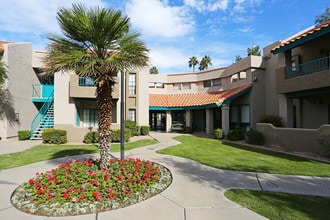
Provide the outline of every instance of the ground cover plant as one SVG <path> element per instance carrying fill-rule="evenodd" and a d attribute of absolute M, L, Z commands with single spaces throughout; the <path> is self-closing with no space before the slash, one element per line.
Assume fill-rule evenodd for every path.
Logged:
<path fill-rule="evenodd" d="M 98 153 L 98 149 L 96 145 L 38 145 L 29 149 L 19 152 L 12 153 L 8 154 L 4 154 L 0 155 L 0 169 L 7 169 L 25 165 L 37 162 L 59 158 L 67 156 L 79 155 L 84 154 L 91 154 Z M 144 139 L 133 142 L 127 143 L 125 145 L 125 150 L 130 150 L 136 148 L 158 143 L 155 139 Z M 113 144 L 110 152 L 120 152 L 120 144 Z M 35 156 L 38 155 L 38 157 Z"/>
<path fill-rule="evenodd" d="M 330 177 L 330 164 L 320 162 L 300 157 L 267 150 L 237 145 L 232 145 L 224 144 L 218 140 L 198 137 L 187 135 L 184 135 L 173 138 L 181 142 L 181 144 L 157 151 L 159 153 L 173 155 L 188 158 L 212 167 L 231 170 L 256 172 L 280 174 L 313 176 L 326 177 Z"/>
<path fill-rule="evenodd" d="M 25 212 L 38 215 L 51 216 L 61 216 L 86 214 L 111 210 L 127 206 L 144 200 L 159 193 L 168 187 L 172 180 L 170 172 L 164 167 L 153 162 L 131 158 L 123 160 L 111 159 L 107 168 L 100 168 L 100 160 L 69 161 L 58 166 L 58 168 L 42 173 L 38 173 L 32 178 L 18 187 L 13 194 L 11 200 L 13 205 L 17 208 Z"/>
<path fill-rule="evenodd" d="M 225 192 L 225 196 L 231 200 L 271 220 L 283 219 L 290 220 L 307 220 L 312 219 L 325 220 L 329 219 L 330 213 L 329 209 L 330 203 L 330 198 L 326 197 L 310 196 L 302 195 L 298 195 L 279 193 L 266 192 L 247 190 L 233 189 Z"/>

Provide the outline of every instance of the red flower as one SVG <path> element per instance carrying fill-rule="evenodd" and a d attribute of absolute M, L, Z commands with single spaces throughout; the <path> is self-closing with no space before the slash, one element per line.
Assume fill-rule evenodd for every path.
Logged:
<path fill-rule="evenodd" d="M 93 196 L 96 200 L 100 200 L 100 194 L 99 196 L 98 192 L 93 192 Z"/>
<path fill-rule="evenodd" d="M 38 189 L 36 193 L 37 194 L 42 194 L 43 196 L 44 192 L 42 189 Z"/>
<path fill-rule="evenodd" d="M 35 181 L 33 179 L 29 179 L 29 184 L 32 185 L 33 185 Z"/>
<path fill-rule="evenodd" d="M 51 200 L 51 196 L 49 195 L 47 195 L 46 198 L 47 202 L 50 198 Z"/>
<path fill-rule="evenodd" d="M 72 186 L 68 188 L 68 191 L 71 192 L 73 191 L 73 187 Z"/>
<path fill-rule="evenodd" d="M 64 198 L 68 199 L 69 197 L 68 193 L 66 192 L 64 192 L 63 195 Z"/>
<path fill-rule="evenodd" d="M 85 195 L 82 194 L 80 197 L 80 199 L 85 199 Z"/>
<path fill-rule="evenodd" d="M 121 177 L 120 175 L 117 179 L 118 181 L 122 181 L 123 179 L 122 175 Z"/>

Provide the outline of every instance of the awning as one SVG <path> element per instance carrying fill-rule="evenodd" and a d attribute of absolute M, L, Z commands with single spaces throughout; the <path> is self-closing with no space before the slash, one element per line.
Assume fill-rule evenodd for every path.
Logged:
<path fill-rule="evenodd" d="M 196 109 L 203 109 L 208 108 L 219 107 L 224 104 L 229 104 L 234 99 L 252 90 L 252 84 L 243 86 L 232 89 L 214 92 L 191 93 L 181 94 L 149 94 L 149 110 L 175 110 Z"/>

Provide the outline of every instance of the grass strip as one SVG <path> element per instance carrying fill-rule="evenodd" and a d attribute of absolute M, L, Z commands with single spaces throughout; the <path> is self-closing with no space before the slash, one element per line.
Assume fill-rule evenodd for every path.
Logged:
<path fill-rule="evenodd" d="M 279 174 L 313 176 L 326 177 L 330 177 L 330 164 L 320 162 L 304 158 L 283 153 L 249 147 L 223 144 L 221 141 L 217 140 L 186 135 L 182 135 L 174 138 L 182 143 L 181 144 L 157 151 L 157 153 L 172 155 L 188 158 L 198 162 L 215 168 L 240 171 L 257 172 Z"/>
<path fill-rule="evenodd" d="M 77 155 L 98 153 L 99 151 L 96 145 L 38 145 L 29 149 L 19 152 L 12 153 L 8 154 L 4 154 L 0 155 L 0 170 L 12 168 L 25 165 L 30 164 L 37 162 L 49 160 L 63 157 Z M 143 140 L 139 140 L 134 142 L 126 143 L 125 146 L 125 151 L 130 150 L 136 148 L 158 143 L 155 139 L 145 139 Z M 120 148 L 120 144 L 111 144 L 111 152 L 119 152 Z"/>
<path fill-rule="evenodd" d="M 225 196 L 231 200 L 269 219 L 274 220 L 280 219 L 293 220 L 299 219 L 300 220 L 311 220 L 309 219 L 325 220 L 329 219 L 330 213 L 330 197 L 309 196 L 279 193 L 265 192 L 259 191 L 245 190 L 233 189 L 225 192 Z"/>

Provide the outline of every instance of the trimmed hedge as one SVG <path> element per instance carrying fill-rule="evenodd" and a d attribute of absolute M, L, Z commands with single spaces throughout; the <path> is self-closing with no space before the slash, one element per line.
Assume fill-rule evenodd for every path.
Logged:
<path fill-rule="evenodd" d="M 19 141 L 24 140 L 28 140 L 30 137 L 30 130 L 21 130 L 19 131 L 18 132 L 18 140 L 21 140 Z"/>
<path fill-rule="evenodd" d="M 67 143 L 67 131 L 58 129 L 50 128 L 43 130 L 42 134 L 43 142 L 43 143 L 54 144 L 62 144 Z"/>
<path fill-rule="evenodd" d="M 213 135 L 214 133 L 214 138 L 217 139 L 221 139 L 223 137 L 223 133 L 222 129 L 218 128 L 216 128 L 215 130 L 214 128 Z"/>
<path fill-rule="evenodd" d="M 120 142 L 120 130 L 118 129 L 116 130 L 112 130 L 111 135 L 111 142 Z M 131 136 L 131 132 L 130 129 L 125 129 L 124 132 L 124 137 L 125 141 L 124 139 L 125 142 L 129 142 Z"/>
<path fill-rule="evenodd" d="M 135 121 L 125 120 L 125 129 L 129 129 L 130 131 L 131 136 L 139 136 L 140 134 L 139 125 L 138 127 Z"/>
<path fill-rule="evenodd" d="M 235 141 L 244 140 L 244 132 L 240 129 L 231 129 L 233 130 L 229 130 L 227 137 L 227 139 L 231 141 Z"/>
<path fill-rule="evenodd" d="M 250 144 L 261 145 L 265 144 L 264 143 L 264 138 L 262 133 L 258 131 L 252 129 L 250 130 L 246 133 L 246 142 Z"/>
<path fill-rule="evenodd" d="M 88 132 L 84 137 L 84 138 L 83 142 L 87 144 L 91 144 L 98 143 L 99 141 L 99 137 L 98 132 L 94 131 L 90 131 L 92 132 Z"/>
<path fill-rule="evenodd" d="M 148 135 L 149 135 L 150 127 L 148 126 L 141 126 L 141 130 L 140 131 L 141 135 L 145 135 L 143 136 Z"/>

